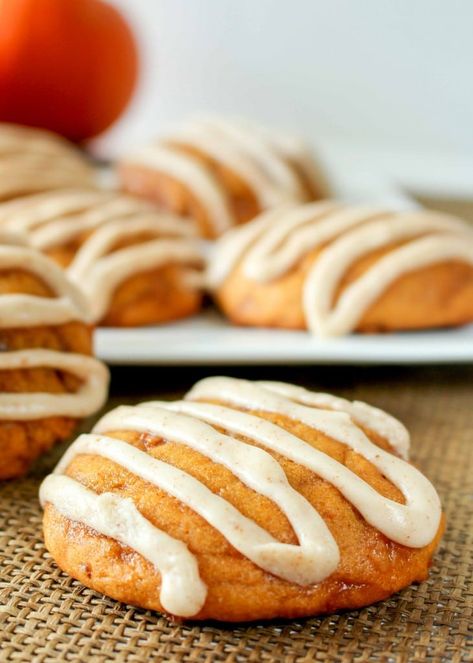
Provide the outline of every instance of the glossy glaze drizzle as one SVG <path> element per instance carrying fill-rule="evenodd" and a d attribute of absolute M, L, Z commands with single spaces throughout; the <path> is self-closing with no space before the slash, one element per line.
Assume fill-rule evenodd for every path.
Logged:
<path fill-rule="evenodd" d="M 26 196 L 19 199 L 0 204 L 0 228 L 17 232 L 28 232 L 31 244 L 41 250 L 64 244 L 110 220 L 115 220 L 141 213 L 150 212 L 153 208 L 145 201 L 107 191 L 96 191 L 88 189 L 71 189 Z"/>
<path fill-rule="evenodd" d="M 108 377 L 108 372 L 104 364 L 92 357 L 80 354 L 39 348 L 0 353 L 0 370 L 25 370 L 39 368 L 49 368 L 70 374 L 78 378 L 82 382 L 77 391 L 70 393 L 48 393 L 44 392 L 18 393 L 0 393 L 0 420 L 34 420 L 46 417 L 65 416 L 79 418 L 87 416 L 97 411 L 104 403 L 107 397 Z"/>

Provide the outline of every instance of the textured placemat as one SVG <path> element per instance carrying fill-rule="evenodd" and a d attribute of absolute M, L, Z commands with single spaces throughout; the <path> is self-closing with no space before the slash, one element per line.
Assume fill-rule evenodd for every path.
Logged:
<path fill-rule="evenodd" d="M 473 372 L 467 369 L 379 370 L 358 369 L 353 370 L 253 369 L 246 374 L 251 377 L 292 380 L 319 389 L 332 389 L 351 398 L 365 399 L 398 414 L 412 430 L 414 462 L 431 478 L 440 492 L 448 519 L 447 531 L 428 580 L 370 608 L 322 618 L 235 626 L 173 624 L 154 613 L 123 605 L 89 590 L 62 574 L 45 552 L 41 535 L 41 514 L 37 499 L 38 483 L 56 459 L 52 456 L 42 462 L 30 478 L 5 484 L 0 489 L 0 552 L 2 560 L 0 591 L 0 661 L 26 661 L 56 663 L 62 661 L 128 661 L 258 661 L 352 663 L 379 661 L 390 663 L 430 662 L 457 663 L 473 660 Z M 129 370 L 116 373 L 114 405 L 122 400 L 177 394 L 201 375 L 179 372 L 133 373 Z M 167 386 L 157 393 L 158 383 Z"/>

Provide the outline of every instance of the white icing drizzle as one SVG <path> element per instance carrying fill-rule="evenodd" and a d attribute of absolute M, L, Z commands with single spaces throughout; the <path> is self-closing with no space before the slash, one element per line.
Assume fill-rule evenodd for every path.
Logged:
<path fill-rule="evenodd" d="M 82 383 L 77 391 L 72 393 L 44 393 L 40 392 L 18 393 L 0 393 L 0 420 L 32 420 L 54 416 L 65 416 L 80 418 L 87 416 L 97 411 L 105 402 L 107 396 L 108 378 L 108 370 L 101 362 L 90 356 L 74 353 L 37 348 L 25 350 L 0 352 L 0 370 L 48 368 L 69 373 L 80 379 Z"/>
<path fill-rule="evenodd" d="M 31 243 L 37 248 L 44 251 L 80 239 L 86 241 L 88 235 L 97 229 L 106 225 L 112 227 L 111 224 L 123 220 L 125 223 L 114 226 L 117 231 L 117 239 L 121 238 L 120 231 L 131 225 L 130 236 L 136 233 L 132 231 L 137 226 L 148 225 L 150 231 L 154 228 L 160 228 L 162 233 L 172 236 L 180 236 L 195 237 L 195 227 L 184 218 L 155 212 L 155 210 L 145 210 L 133 209 L 133 200 L 128 207 L 126 200 L 117 200 L 74 218 L 71 224 L 69 219 L 59 219 L 51 222 L 31 233 Z"/>
<path fill-rule="evenodd" d="M 84 165 L 86 164 L 85 160 L 81 157 L 79 151 L 74 146 L 63 139 L 58 135 L 46 130 L 5 123 L 0 123 L 0 158 L 10 155 L 21 153 L 55 156 L 62 155 L 67 157 Z"/>
<path fill-rule="evenodd" d="M 216 135 L 239 146 L 240 150 L 248 155 L 266 176 L 270 178 L 275 186 L 279 188 L 286 201 L 296 201 L 303 202 L 306 198 L 300 182 L 294 171 L 273 147 L 270 141 L 265 138 L 264 134 L 241 121 L 224 119 L 220 117 L 214 117 L 201 120 L 201 125 L 215 132 Z"/>
<path fill-rule="evenodd" d="M 372 501 L 376 495 L 370 495 L 371 488 L 366 494 L 371 496 L 364 500 L 354 490 L 350 499 L 361 498 L 362 502 L 357 502 L 357 507 L 368 521 L 393 540 L 412 547 L 421 547 L 428 544 L 434 537 L 438 527 L 440 516 L 440 505 L 437 494 L 429 482 L 411 465 L 373 444 L 353 420 L 349 412 L 336 409 L 330 410 L 302 405 L 270 388 L 266 384 L 252 383 L 248 381 L 217 377 L 205 379 L 197 383 L 186 397 L 190 400 L 217 400 L 243 408 L 279 414 L 303 423 L 346 445 L 367 459 L 405 495 L 406 506 L 378 496 L 378 503 L 374 509 Z M 368 411 L 365 410 L 364 424 L 376 430 L 378 414 L 369 425 Z M 344 480 L 337 486 L 342 492 L 351 488 Z M 304 442 L 305 455 L 310 457 L 312 448 Z M 300 458 L 300 463 L 319 473 L 314 464 L 310 466 Z M 338 408 L 345 405 L 334 399 L 331 407 Z M 225 419 L 220 424 L 226 428 L 229 420 Z M 339 478 L 335 475 L 328 481 L 335 482 Z M 258 439 L 253 432 L 252 437 Z"/>
<path fill-rule="evenodd" d="M 124 160 L 124 164 L 133 164 L 156 170 L 176 179 L 189 189 L 196 199 L 200 201 L 207 212 L 210 222 L 219 235 L 234 224 L 235 220 L 226 194 L 211 173 L 199 160 L 172 147 L 158 144 L 154 144 L 140 150 L 131 155 Z"/>
<path fill-rule="evenodd" d="M 373 223 L 343 238 L 327 249 L 308 273 L 303 295 L 304 307 L 308 326 L 315 333 L 325 336 L 336 336 L 348 333 L 354 329 L 364 313 L 376 300 L 397 278 L 410 271 L 448 260 L 460 260 L 473 265 L 473 233 L 466 230 L 461 233 L 453 234 L 441 233 L 412 241 L 406 245 L 392 251 L 380 259 L 365 273 L 345 289 L 334 307 L 332 307 L 330 296 L 335 294 L 335 290 L 343 275 L 340 268 L 353 264 L 357 257 L 367 253 L 370 246 L 376 246 L 376 236 L 379 226 Z M 413 237 L 429 228 L 436 229 L 435 224 L 411 222 L 407 227 L 396 219 L 389 230 L 391 239 L 379 238 L 378 246 L 384 246 L 395 238 L 401 240 Z M 316 284 L 324 283 L 324 288 L 318 288 Z M 386 229 L 384 225 L 380 234 Z"/>
<path fill-rule="evenodd" d="M 53 219 L 30 231 L 31 242 L 33 246 L 43 251 L 59 246 L 78 239 L 106 223 L 110 220 L 126 219 L 132 224 L 144 218 L 154 218 L 157 214 L 143 202 L 132 198 L 121 196 L 116 197 L 94 207 L 85 210 L 70 217 Z M 178 223 L 184 223 L 180 219 Z M 173 223 L 176 224 L 176 218 Z"/>
<path fill-rule="evenodd" d="M 28 246 L 28 240 L 27 236 L 23 233 L 15 232 L 7 230 L 0 228 L 0 245 Z"/>
<path fill-rule="evenodd" d="M 180 143 L 194 147 L 210 156 L 237 174 L 252 187 L 260 205 L 263 209 L 274 206 L 289 200 L 300 201 L 304 200 L 304 194 L 298 179 L 290 168 L 275 150 L 270 149 L 267 144 L 257 132 L 249 132 L 223 121 L 211 118 L 192 121 L 169 135 L 169 139 L 174 143 Z"/>
<path fill-rule="evenodd" d="M 329 197 L 330 186 L 323 167 L 314 159 L 314 155 L 305 142 L 296 136 L 278 131 L 259 126 L 252 126 L 252 130 L 260 132 L 264 139 L 271 144 L 272 148 L 286 160 L 292 162 L 298 166 L 309 181 L 313 188 L 325 197 Z"/>
<path fill-rule="evenodd" d="M 0 156 L 0 172 L 2 176 L 9 176 L 13 174 L 32 174 L 36 173 L 40 177 L 47 172 L 53 172 L 58 176 L 69 176 L 74 175 L 79 179 L 84 178 L 89 181 L 92 177 L 92 173 L 88 166 L 83 162 L 66 154 L 59 154 L 55 156 L 25 152 L 6 156 Z"/>
<path fill-rule="evenodd" d="M 6 200 L 17 196 L 31 194 L 49 190 L 65 188 L 70 188 L 74 186 L 93 186 L 92 177 L 90 173 L 74 169 L 63 168 L 59 163 L 56 168 L 49 169 L 47 163 L 32 167 L 28 166 L 24 166 L 20 164 L 15 167 L 11 166 L 6 169 L 6 172 L 0 173 L 0 200 Z"/>
<path fill-rule="evenodd" d="M 261 568 L 290 582 L 306 586 L 321 581 L 335 571 L 340 560 L 338 547 L 324 521 L 313 506 L 290 485 L 280 464 L 267 450 L 271 450 L 309 469 L 336 487 L 370 524 L 394 541 L 415 548 L 423 547 L 432 541 L 438 529 L 441 514 L 438 496 L 429 482 L 411 465 L 374 445 L 351 418 L 356 417 L 369 429 L 386 434 L 389 440 L 405 446 L 407 434 L 400 423 L 375 408 L 322 394 L 313 394 L 284 383 L 255 383 L 227 378 L 209 378 L 198 383 L 189 393 L 186 401 L 171 403 L 156 402 L 133 407 L 120 407 L 104 416 L 95 427 L 94 434 L 81 436 L 69 449 L 52 476 L 46 479 L 41 489 L 42 504 L 50 503 L 64 516 L 92 527 L 97 532 L 116 539 L 140 553 L 153 564 L 162 576 L 160 600 L 165 610 L 186 617 L 197 614 L 205 602 L 206 590 L 199 578 L 194 558 L 183 544 L 151 525 L 136 509 L 131 501 L 109 493 L 96 495 L 69 477 L 60 476 L 78 454 L 101 455 L 171 495 L 196 512 L 225 537 L 231 545 Z M 127 430 L 145 433 L 190 447 L 229 470 L 248 487 L 273 501 L 286 516 L 298 540 L 297 545 L 281 543 L 225 500 L 185 471 L 159 460 L 123 441 L 106 436 L 107 431 Z M 405 505 L 385 498 L 345 466 L 267 419 L 235 408 L 279 414 L 303 423 L 346 445 L 366 458 L 404 494 Z M 232 436 L 242 436 L 262 446 L 254 446 Z M 206 400 L 221 401 L 226 405 L 206 404 Z M 184 586 L 187 591 L 185 602 L 180 593 Z"/>
<path fill-rule="evenodd" d="M 210 288 L 217 289 L 237 265 L 241 265 L 246 278 L 262 282 L 271 281 L 283 276 L 306 255 L 317 249 L 321 251 L 305 278 L 302 301 L 308 328 L 318 335 L 340 335 L 352 331 L 367 310 L 392 282 L 409 271 L 443 261 L 455 259 L 473 264 L 473 234 L 467 224 L 447 215 L 431 212 L 415 212 L 395 213 L 360 207 L 344 207 L 324 202 L 277 211 L 272 215 L 262 215 L 252 222 L 220 239 L 214 252 L 207 276 Z M 332 304 L 338 286 L 348 268 L 364 255 L 398 242 L 405 242 L 403 246 L 396 248 L 380 259 L 342 293 L 334 308 Z"/>
<path fill-rule="evenodd" d="M 230 208 L 226 190 L 219 179 L 208 166 L 192 155 L 185 152 L 182 147 L 191 147 L 208 156 L 241 178 L 252 190 L 262 210 L 289 203 L 301 203 L 307 201 L 309 196 L 296 170 L 298 166 L 318 190 L 325 192 L 326 188 L 308 151 L 294 140 L 265 131 L 246 122 L 215 117 L 201 117 L 193 120 L 167 133 L 162 142 L 155 143 L 126 158 L 123 164 L 138 164 L 164 173 L 183 183 L 204 206 L 217 235 L 236 224 L 235 216 Z"/>
<path fill-rule="evenodd" d="M 325 523 L 306 499 L 291 487 L 279 464 L 267 452 L 219 433 L 205 423 L 181 414 L 171 414 L 162 408 L 141 406 L 134 408 L 119 408 L 95 429 L 101 431 L 112 426 L 165 435 L 166 439 L 186 444 L 229 469 L 246 485 L 275 502 L 287 517 L 300 541 L 298 545 L 281 543 L 220 496 L 214 493 L 191 475 L 165 462 L 160 461 L 124 442 L 108 437 L 88 435 L 80 437 L 66 453 L 54 472 L 63 473 L 75 455 L 87 453 L 106 457 L 171 495 L 191 508 L 222 534 L 235 548 L 261 568 L 291 582 L 302 584 L 316 583 L 334 571 L 339 561 L 338 548 Z"/>
<path fill-rule="evenodd" d="M 57 325 L 72 321 L 80 321 L 89 323 L 91 319 L 88 305 L 79 289 L 69 280 L 61 269 L 46 257 L 29 248 L 21 246 L 0 246 L 0 270 L 21 270 L 34 274 L 48 286 L 56 296 L 52 297 L 44 297 L 26 294 L 4 294 L 0 296 L 0 328 L 28 327 L 38 325 Z"/>
<path fill-rule="evenodd" d="M 110 202 L 116 195 L 111 192 L 97 191 L 86 189 L 59 190 L 57 191 L 27 196 L 0 204 L 0 226 L 14 230 L 33 231 L 54 220 L 67 220 L 81 218 L 79 213 L 98 208 L 102 210 L 103 205 Z"/>
<path fill-rule="evenodd" d="M 258 381 L 258 385 L 297 403 L 313 407 L 345 412 L 350 415 L 354 422 L 362 425 L 387 440 L 392 448 L 403 458 L 407 460 L 409 456 L 410 438 L 408 431 L 399 420 L 380 409 L 360 401 L 351 401 L 325 393 L 318 393 L 287 383 L 271 381 Z"/>
<path fill-rule="evenodd" d="M 360 512 L 368 522 L 398 543 L 415 547 L 415 543 L 425 544 L 429 542 L 431 531 L 418 533 L 418 538 L 412 539 L 411 534 L 416 520 L 425 516 L 431 505 L 431 501 L 425 501 L 421 508 L 409 505 L 400 505 L 381 496 L 355 474 L 325 454 L 312 448 L 307 448 L 307 444 L 278 427 L 255 416 L 236 412 L 230 408 L 206 403 L 183 403 L 161 404 L 157 405 L 197 417 L 215 425 L 220 426 L 234 434 L 245 435 L 294 461 L 307 467 L 336 487 Z M 402 487 L 405 493 L 418 498 L 422 494 L 416 490 L 417 476 L 414 471 L 410 476 L 411 482 L 405 480 L 397 487 Z M 341 426 L 346 423 L 341 416 L 332 419 Z M 377 456 L 378 447 L 375 447 Z M 389 461 L 392 456 L 388 454 Z"/>
<path fill-rule="evenodd" d="M 257 217 L 253 222 L 232 231 L 219 240 L 215 252 L 215 259 L 211 262 L 208 272 L 208 282 L 211 287 L 217 287 L 240 261 L 244 256 L 244 268 L 246 276 L 262 281 L 270 280 L 283 274 L 296 264 L 299 259 L 315 245 L 324 243 L 346 229 L 361 222 L 367 218 L 376 216 L 380 211 L 363 208 L 346 208 L 332 201 L 324 201 L 301 206 L 294 206 L 272 210 Z"/>
<path fill-rule="evenodd" d="M 81 246 L 67 271 L 70 278 L 78 284 L 88 299 L 94 320 L 99 321 L 107 312 L 115 290 L 120 284 L 133 275 L 174 263 L 180 264 L 190 273 L 198 272 L 202 265 L 202 257 L 197 247 L 189 238 L 190 230 L 188 226 L 172 216 L 149 215 L 141 218 L 125 219 L 110 222 L 97 229 Z M 122 240 L 130 240 L 143 233 L 152 234 L 155 238 L 110 252 L 115 243 Z M 185 284 L 192 287 L 190 278 Z"/>
<path fill-rule="evenodd" d="M 284 205 L 275 209 L 271 209 L 263 213 L 250 223 L 245 224 L 229 230 L 215 244 L 212 253 L 213 258 L 209 262 L 206 275 L 206 281 L 209 288 L 211 289 L 218 286 L 226 277 L 233 267 L 239 262 L 240 258 L 245 252 L 247 248 L 261 236 L 266 230 L 279 221 L 288 211 L 293 207 L 289 205 Z M 214 253 L 219 251 L 221 246 L 225 252 L 225 260 L 221 260 Z"/>
<path fill-rule="evenodd" d="M 174 539 L 152 525 L 147 519 L 143 517 L 130 499 L 124 499 L 112 493 L 96 494 L 70 478 L 64 476 L 50 475 L 43 482 L 40 489 L 40 498 L 42 503 L 51 502 L 59 512 L 69 518 L 72 511 L 78 520 L 88 526 L 128 546 L 139 553 L 159 570 L 162 575 L 161 602 L 169 612 L 184 617 L 190 617 L 198 613 L 204 603 L 206 595 L 206 588 L 199 576 L 196 559 L 181 541 Z M 58 493 L 62 499 L 57 500 Z"/>

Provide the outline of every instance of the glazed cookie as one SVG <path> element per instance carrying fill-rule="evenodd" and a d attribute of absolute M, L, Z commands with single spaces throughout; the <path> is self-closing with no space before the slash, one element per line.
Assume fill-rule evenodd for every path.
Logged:
<path fill-rule="evenodd" d="M 0 201 L 43 191 L 78 186 L 94 187 L 94 171 L 89 163 L 74 146 L 60 136 L 45 130 L 4 123 L 0 123 Z"/>
<path fill-rule="evenodd" d="M 0 232 L 0 361 L 0 447 L 2 454 L 0 479 L 17 477 L 26 472 L 33 461 L 55 443 L 70 436 L 80 419 L 97 411 L 103 404 L 107 396 L 108 372 L 104 365 L 92 356 L 92 331 L 89 311 L 81 294 L 54 263 L 34 250 L 20 245 L 22 241 Z"/>
<path fill-rule="evenodd" d="M 460 325 L 473 320 L 473 230 L 459 219 L 431 211 L 392 212 L 371 208 L 348 206 L 333 202 L 321 202 L 269 211 L 245 226 L 228 232 L 216 245 L 208 274 L 208 284 L 223 312 L 236 324 L 310 330 L 319 336 L 338 336 L 354 331 L 374 332 L 416 329 Z"/>
<path fill-rule="evenodd" d="M 101 325 L 118 326 L 133 326 L 170 321 L 190 315 L 198 311 L 202 300 L 202 275 L 203 261 L 195 239 L 195 229 L 191 223 L 179 217 L 158 211 L 144 200 L 107 191 L 71 190 L 26 197 L 17 201 L 0 205 L 0 229 L 27 233 L 30 243 L 67 269 L 68 275 L 84 292 L 89 300 L 94 322 Z"/>
<path fill-rule="evenodd" d="M 208 238 L 214 238 L 236 224 L 245 223 L 262 211 L 288 201 L 300 203 L 328 196 L 328 186 L 322 170 L 314 160 L 306 145 L 296 139 L 245 123 L 217 118 L 204 118 L 190 122 L 161 140 L 125 157 L 119 165 L 118 171 L 123 189 L 156 201 L 174 212 L 191 217 L 196 221 L 200 234 Z"/>
<path fill-rule="evenodd" d="M 298 617 L 360 607 L 384 599 L 412 583 L 424 580 L 444 527 L 439 499 L 431 483 L 407 461 L 409 434 L 400 422 L 377 408 L 281 383 L 211 378 L 198 382 L 183 401 L 145 403 L 135 407 L 120 406 L 103 417 L 90 435 L 80 435 L 41 487 L 46 547 L 60 567 L 87 586 L 121 601 L 164 612 L 179 618 L 236 621 Z"/>
<path fill-rule="evenodd" d="M 201 308 L 203 279 L 202 275 L 203 261 L 197 246 L 189 233 L 191 229 L 174 218 L 152 214 L 147 218 L 118 220 L 107 224 L 96 230 L 81 247 L 67 271 L 71 279 L 80 286 L 90 302 L 93 318 L 100 326 L 134 326 L 167 322 L 195 314 Z"/>

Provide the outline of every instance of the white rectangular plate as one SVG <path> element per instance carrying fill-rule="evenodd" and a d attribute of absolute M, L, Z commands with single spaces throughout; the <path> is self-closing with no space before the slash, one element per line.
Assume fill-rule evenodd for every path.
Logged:
<path fill-rule="evenodd" d="M 315 338 L 305 331 L 297 332 L 281 330 L 242 328 L 232 326 L 215 311 L 211 310 L 181 322 L 151 327 L 124 329 L 98 329 L 96 335 L 97 355 L 109 364 L 148 365 L 306 364 L 380 364 L 473 363 L 473 326 L 448 330 L 382 335 L 357 335 L 325 340 Z M 389 182 L 364 171 L 361 166 L 356 170 L 340 162 L 334 168 L 332 176 L 336 197 L 347 201 L 389 206 L 396 209 L 416 208 L 416 203 Z"/>
<path fill-rule="evenodd" d="M 209 311 L 197 317 L 173 324 L 153 327 L 126 329 L 99 329 L 96 338 L 97 354 L 109 364 L 161 365 L 300 364 L 397 364 L 458 363 L 473 362 L 473 326 L 450 330 L 382 335 L 356 335 L 326 340 L 314 338 L 305 331 L 294 331 L 242 328 L 229 325 L 215 311 Z"/>

